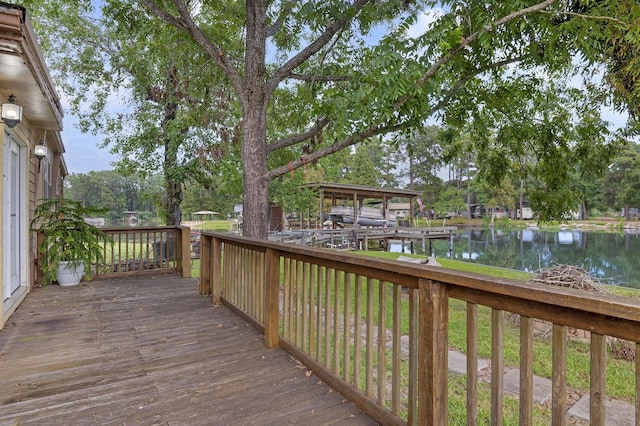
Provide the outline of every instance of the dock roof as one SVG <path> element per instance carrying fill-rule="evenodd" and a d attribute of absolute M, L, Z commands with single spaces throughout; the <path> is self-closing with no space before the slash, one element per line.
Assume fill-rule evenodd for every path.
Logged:
<path fill-rule="evenodd" d="M 374 187 L 359 185 L 319 182 L 321 183 L 312 183 L 304 186 L 305 188 L 316 189 L 322 192 L 324 198 L 347 199 L 353 199 L 354 197 L 360 199 L 364 198 L 389 199 L 394 197 L 403 198 L 413 198 L 422 194 L 422 191 L 410 190 L 405 189 L 387 188 Z"/>

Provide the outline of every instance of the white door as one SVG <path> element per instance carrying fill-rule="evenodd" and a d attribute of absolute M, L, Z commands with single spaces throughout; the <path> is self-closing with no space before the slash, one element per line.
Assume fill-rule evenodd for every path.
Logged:
<path fill-rule="evenodd" d="M 21 168 L 21 147 L 9 136 L 9 148 L 6 152 L 4 188 L 5 192 L 4 206 L 5 216 L 4 227 L 5 231 L 3 264 L 5 273 L 4 280 L 4 299 L 9 298 L 20 286 L 25 277 L 22 276 L 26 270 L 24 251 L 26 237 L 23 233 L 25 217 L 24 210 L 23 174 Z"/>

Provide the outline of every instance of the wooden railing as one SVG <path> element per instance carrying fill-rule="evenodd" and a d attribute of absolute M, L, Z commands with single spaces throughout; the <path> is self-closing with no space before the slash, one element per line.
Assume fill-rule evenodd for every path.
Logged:
<path fill-rule="evenodd" d="M 111 278 L 145 274 L 180 273 L 184 277 L 191 277 L 191 261 L 190 228 L 181 226 L 168 226 L 166 227 L 110 228 L 102 228 L 104 232 L 112 238 L 112 242 L 102 241 L 105 257 L 105 262 L 95 262 L 92 267 L 91 276 L 95 278 Z M 42 282 L 42 275 L 39 271 L 38 282 Z M 39 245 L 42 237 L 39 235 L 38 239 Z"/>
<path fill-rule="evenodd" d="M 188 227 L 182 226 L 167 226 L 165 227 L 114 228 L 101 228 L 105 233 L 111 237 L 112 241 L 101 241 L 104 251 L 104 262 L 95 261 L 92 266 L 90 274 L 91 278 L 110 278 L 134 275 L 169 273 L 179 273 L 186 278 L 191 277 L 191 252 L 190 231 Z M 43 283 L 42 271 L 38 271 L 37 283 Z M 38 248 L 42 243 L 42 232 L 38 231 Z"/>
<path fill-rule="evenodd" d="M 505 367 L 504 340 L 506 312 L 519 315 L 519 425 L 533 425 L 533 402 L 534 318 L 552 323 L 552 384 L 551 423 L 565 425 L 567 417 L 567 337 L 569 328 L 590 331 L 590 364 L 584 374 L 590 376 L 590 421 L 592 425 L 605 425 L 607 335 L 631 341 L 637 351 L 640 340 L 640 302 L 627 298 L 597 295 L 566 288 L 494 278 L 433 267 L 390 261 L 341 252 L 251 239 L 215 233 L 202 232 L 200 294 L 211 294 L 213 303 L 222 303 L 246 318 L 264 333 L 266 346 L 280 346 L 295 356 L 316 374 L 383 424 L 439 425 L 447 423 L 450 416 L 448 398 L 449 303 L 466 303 L 466 422 L 472 425 L 478 423 L 478 347 L 483 341 L 478 330 L 482 319 L 478 310 L 489 310 L 491 380 L 490 385 L 490 420 L 493 425 L 502 425 L 504 414 L 503 374 Z M 640 419 L 640 381 L 638 377 L 640 362 L 636 357 L 635 369 L 636 419 Z"/>
<path fill-rule="evenodd" d="M 191 257 L 190 228 L 181 226 L 169 226 L 165 227 L 110 228 L 103 228 L 104 232 L 112 238 L 112 243 L 104 242 L 105 263 L 96 267 L 93 272 L 94 277 L 108 278 L 120 276 L 127 276 L 145 274 L 172 273 L 180 273 L 185 277 L 191 277 Z"/>

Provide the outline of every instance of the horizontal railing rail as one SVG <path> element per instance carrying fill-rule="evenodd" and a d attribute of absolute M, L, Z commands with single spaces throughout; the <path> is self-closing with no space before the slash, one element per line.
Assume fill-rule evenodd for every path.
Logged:
<path fill-rule="evenodd" d="M 311 370 L 383 424 L 446 424 L 450 417 L 448 362 L 450 307 L 454 300 L 464 304 L 466 312 L 466 405 L 464 410 L 468 424 L 477 424 L 479 404 L 478 379 L 479 346 L 486 337 L 479 331 L 482 321 L 488 322 L 490 349 L 490 418 L 492 424 L 502 424 L 504 415 L 505 313 L 517 315 L 519 326 L 519 425 L 533 424 L 533 396 L 534 322 L 541 320 L 552 324 L 551 379 L 552 383 L 551 422 L 565 425 L 567 413 L 567 352 L 568 330 L 576 329 L 588 331 L 589 367 L 585 373 L 590 377 L 590 422 L 594 425 L 605 425 L 606 403 L 607 336 L 630 341 L 636 351 L 640 340 L 640 302 L 634 299 L 608 295 L 598 295 L 573 289 L 483 276 L 424 265 L 384 260 L 345 252 L 290 245 L 203 231 L 201 238 L 200 293 L 211 294 L 213 303 L 223 303 L 250 321 L 264 333 L 266 346 L 279 345 L 299 359 Z M 640 362 L 635 360 L 635 393 L 636 419 L 640 418 L 638 367 Z"/>

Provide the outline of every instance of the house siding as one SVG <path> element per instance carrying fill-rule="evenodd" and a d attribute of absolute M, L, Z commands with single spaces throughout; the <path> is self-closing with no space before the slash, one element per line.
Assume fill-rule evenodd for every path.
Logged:
<path fill-rule="evenodd" d="M 11 179 L 10 170 L 6 170 L 8 162 L 6 156 L 13 138 L 20 147 L 19 172 L 20 194 L 19 210 L 21 217 L 18 242 L 20 258 L 18 280 L 12 282 L 20 285 L 8 295 L 5 287 L 14 288 L 4 281 L 9 273 L 0 274 L 0 293 L 3 303 L 0 312 L 0 330 L 4 327 L 7 321 L 34 286 L 38 284 L 37 251 L 37 235 L 29 230 L 36 203 L 45 196 L 43 174 L 39 167 L 39 160 L 32 155 L 36 144 L 43 143 L 48 149 L 47 161 L 51 164 L 50 182 L 52 187 L 50 196 L 63 195 L 59 189 L 67 172 L 63 156 L 64 148 L 60 134 L 63 114 L 59 99 L 40 50 L 35 34 L 27 16 L 27 11 L 23 7 L 0 2 L 0 66 L 10 72 L 0 73 L 0 103 L 4 103 L 10 94 L 15 94 L 19 104 L 23 107 L 23 121 L 12 129 L 8 129 L 0 120 L 0 140 L 3 149 L 0 155 L 0 173 L 3 177 L 3 183 L 0 187 L 0 199 L 3 204 L 0 214 L 0 257 L 4 270 L 6 265 L 15 265 L 10 257 L 11 248 L 6 246 L 8 240 L 12 240 L 12 248 L 17 241 L 4 236 L 10 229 L 5 206 L 9 201 L 4 179 Z"/>

